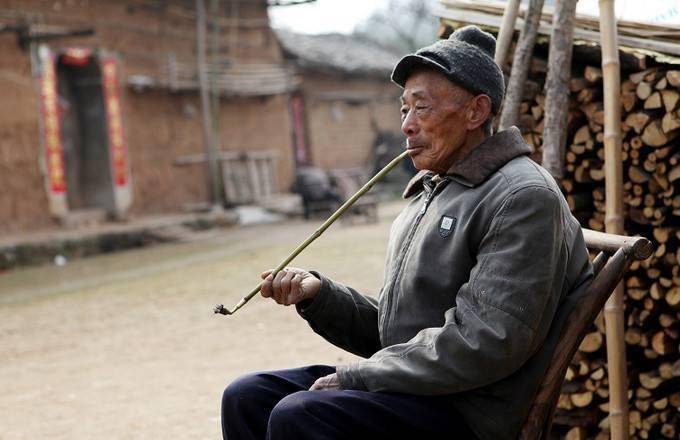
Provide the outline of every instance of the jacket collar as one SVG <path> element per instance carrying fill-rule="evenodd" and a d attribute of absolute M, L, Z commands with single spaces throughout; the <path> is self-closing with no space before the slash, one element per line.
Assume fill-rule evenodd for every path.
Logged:
<path fill-rule="evenodd" d="M 509 161 L 519 156 L 530 154 L 532 150 L 524 141 L 518 128 L 514 126 L 488 137 L 461 160 L 453 164 L 447 172 L 446 176 L 466 186 L 474 187 L 480 184 Z M 430 178 L 435 174 L 430 171 L 421 170 L 407 185 L 402 197 L 407 198 L 422 190 L 424 178 Z"/>

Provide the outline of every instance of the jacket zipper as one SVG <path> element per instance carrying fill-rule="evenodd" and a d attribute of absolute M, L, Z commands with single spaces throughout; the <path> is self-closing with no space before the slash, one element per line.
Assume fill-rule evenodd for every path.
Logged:
<path fill-rule="evenodd" d="M 392 285 L 390 289 L 387 293 L 385 313 L 382 325 L 382 329 L 381 336 L 386 334 L 387 328 L 392 312 L 392 303 L 394 290 L 403 268 L 404 263 L 414 236 L 420 222 L 424 216 L 430 203 L 440 188 L 444 186 L 448 179 L 444 179 L 436 184 L 426 197 L 420 210 L 416 217 L 399 254 L 396 269 L 394 273 Z"/>

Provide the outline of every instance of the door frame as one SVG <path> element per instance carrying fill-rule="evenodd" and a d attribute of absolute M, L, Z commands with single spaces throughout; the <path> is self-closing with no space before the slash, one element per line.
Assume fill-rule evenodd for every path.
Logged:
<path fill-rule="evenodd" d="M 40 166 L 43 176 L 50 214 L 60 220 L 64 220 L 69 214 L 65 168 L 60 122 L 58 112 L 57 73 L 57 61 L 62 55 L 85 58 L 93 57 L 100 66 L 107 132 L 107 146 L 112 183 L 114 205 L 112 211 L 107 213 L 115 218 L 124 218 L 132 203 L 133 198 L 131 168 L 123 124 L 121 89 L 122 68 L 119 57 L 111 52 L 82 47 L 52 47 L 40 44 L 37 49 L 37 57 L 33 58 L 37 63 L 37 75 L 40 105 L 40 135 L 41 145 L 39 158 Z"/>

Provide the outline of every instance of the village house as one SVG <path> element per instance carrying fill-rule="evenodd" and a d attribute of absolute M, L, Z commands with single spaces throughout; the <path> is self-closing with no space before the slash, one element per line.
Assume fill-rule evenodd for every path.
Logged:
<path fill-rule="evenodd" d="M 279 30 L 277 34 L 286 57 L 296 68 L 301 83 L 292 98 L 292 104 L 297 162 L 316 166 L 326 170 L 365 167 L 375 162 L 375 149 L 382 139 L 396 136 L 400 134 L 399 101 L 401 90 L 388 80 L 392 70 L 401 55 L 359 37 L 341 34 L 305 35 Z M 400 148 L 396 142 L 393 147 Z"/>
<path fill-rule="evenodd" d="M 4 91 L 0 106 L 0 222 L 3 234 L 55 226 L 55 220 L 77 225 L 78 216 L 122 218 L 152 213 L 177 212 L 210 201 L 206 160 L 181 160 L 204 155 L 204 137 L 197 63 L 197 11 L 195 1 L 164 1 L 36 0 L 18 1 L 1 0 L 0 5 L 0 90 Z M 275 159 L 272 176 L 276 189 L 288 188 L 293 178 L 294 161 L 288 96 L 297 85 L 270 27 L 266 0 L 232 0 L 220 2 L 216 12 L 207 1 L 206 61 L 203 65 L 211 90 L 212 118 L 216 148 L 223 152 L 248 153 L 260 151 Z"/>
<path fill-rule="evenodd" d="M 0 213 L 1 235 L 102 221 L 207 208 L 216 204 L 257 203 L 260 195 L 290 191 L 297 166 L 315 166 L 325 169 L 363 168 L 369 171 L 376 161 L 375 145 L 399 138 L 398 89 L 387 80 L 398 55 L 358 38 L 340 35 L 305 36 L 271 29 L 267 13 L 268 5 L 294 5 L 297 0 L 233 0 L 207 3 L 202 22 L 195 1 L 186 0 L 131 0 L 111 2 L 98 0 L 0 1 L 0 88 L 4 93 L 0 105 Z M 202 89 L 207 95 L 208 107 L 201 98 Z M 212 173 L 209 163 L 220 163 Z M 199 61 L 199 41 L 204 59 Z"/>

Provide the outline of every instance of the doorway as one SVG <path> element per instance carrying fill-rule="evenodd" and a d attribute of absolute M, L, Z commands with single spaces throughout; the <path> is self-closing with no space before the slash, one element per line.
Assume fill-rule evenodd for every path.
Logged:
<path fill-rule="evenodd" d="M 62 140 L 67 193 L 67 202 L 69 211 L 87 211 L 98 212 L 103 215 L 114 210 L 114 198 L 110 157 L 108 144 L 106 114 L 102 84 L 101 68 L 95 56 L 76 58 L 63 55 L 58 57 L 56 64 L 59 115 Z"/>

